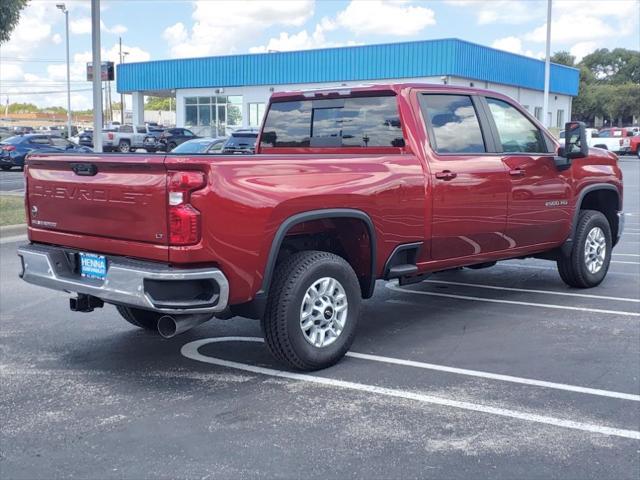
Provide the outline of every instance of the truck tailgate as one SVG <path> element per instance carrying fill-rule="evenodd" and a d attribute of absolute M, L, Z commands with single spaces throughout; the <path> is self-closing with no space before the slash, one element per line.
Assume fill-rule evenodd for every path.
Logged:
<path fill-rule="evenodd" d="M 167 176 L 163 156 L 147 155 L 73 155 L 33 155 L 28 159 L 26 168 L 27 200 L 30 227 L 50 233 L 73 234 L 66 237 L 74 239 L 74 245 L 91 250 L 106 242 L 95 242 L 96 239 L 111 239 L 136 243 L 135 252 L 144 251 L 144 244 L 149 245 L 149 255 L 135 255 L 158 258 L 164 246 L 165 255 L 167 248 Z M 65 244 L 52 235 L 51 243 Z"/>

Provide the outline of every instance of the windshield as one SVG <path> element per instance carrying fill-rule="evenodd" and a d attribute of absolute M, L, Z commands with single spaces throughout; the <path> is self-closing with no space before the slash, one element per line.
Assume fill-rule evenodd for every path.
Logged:
<path fill-rule="evenodd" d="M 194 141 L 189 141 L 181 144 L 174 148 L 170 153 L 204 153 L 212 142 L 212 140 L 205 140 L 207 141 L 199 140 Z"/>
<path fill-rule="evenodd" d="M 224 148 L 235 148 L 250 149 L 254 149 L 257 137 L 257 133 L 234 133 L 227 141 Z"/>
<path fill-rule="evenodd" d="M 14 145 L 21 143 L 25 138 L 26 137 L 20 136 L 12 136 L 14 137 L 10 137 L 4 140 L 3 141 L 2 143 Z"/>

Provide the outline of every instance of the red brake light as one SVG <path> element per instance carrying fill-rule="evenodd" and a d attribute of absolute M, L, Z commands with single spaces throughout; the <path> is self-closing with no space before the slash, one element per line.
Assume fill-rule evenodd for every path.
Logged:
<path fill-rule="evenodd" d="M 7 151 L 15 151 L 16 149 L 16 147 L 12 145 L 3 145 L 1 148 L 2 150 Z"/>
<path fill-rule="evenodd" d="M 191 245 L 197 243 L 201 237 L 201 227 L 200 212 L 189 203 L 191 194 L 194 191 L 202 188 L 206 185 L 204 173 L 196 171 L 168 171 L 168 178 L 169 229 L 169 245 Z"/>

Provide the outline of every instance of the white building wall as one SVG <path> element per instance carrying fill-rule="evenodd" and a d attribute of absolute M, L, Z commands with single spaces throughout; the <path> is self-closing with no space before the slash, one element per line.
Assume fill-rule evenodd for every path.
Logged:
<path fill-rule="evenodd" d="M 470 86 L 492 90 L 509 96 L 525 106 L 531 114 L 535 114 L 535 107 L 543 108 L 543 92 L 529 89 L 465 78 L 449 76 L 444 77 L 438 76 L 395 79 L 388 79 L 377 81 L 356 81 L 319 83 L 230 87 L 218 87 L 176 90 L 176 126 L 185 126 L 185 98 L 194 96 L 233 95 L 242 95 L 242 127 L 249 127 L 249 103 L 267 103 L 273 91 L 282 91 L 370 84 L 410 82 L 443 84 L 446 80 L 449 85 L 462 86 Z M 569 121 L 571 116 L 571 96 L 550 93 L 549 102 L 549 126 L 555 129 L 564 127 L 557 124 L 558 109 L 563 111 L 563 123 Z"/>

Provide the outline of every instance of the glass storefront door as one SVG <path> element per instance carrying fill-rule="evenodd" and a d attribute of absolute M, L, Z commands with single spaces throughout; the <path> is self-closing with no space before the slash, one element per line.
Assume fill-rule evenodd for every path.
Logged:
<path fill-rule="evenodd" d="M 219 95 L 215 96 L 185 97 L 185 126 L 193 129 L 194 133 L 203 136 L 210 136 L 217 137 L 228 136 L 230 132 L 238 128 L 242 125 L 242 96 L 228 96 Z"/>

